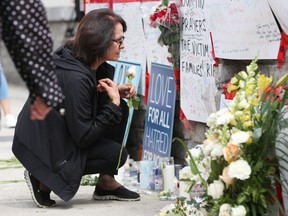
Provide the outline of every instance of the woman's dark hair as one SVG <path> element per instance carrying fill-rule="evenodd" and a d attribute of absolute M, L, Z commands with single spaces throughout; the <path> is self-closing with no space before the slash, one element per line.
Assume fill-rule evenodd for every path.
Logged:
<path fill-rule="evenodd" d="M 104 58 L 108 49 L 111 45 L 111 41 L 114 37 L 114 33 L 115 25 L 119 23 L 123 26 L 123 32 L 126 32 L 127 28 L 126 23 L 121 16 L 115 14 L 112 10 L 108 9 L 98 9 L 88 12 L 82 19 L 79 24 L 76 34 L 75 39 L 71 42 L 73 47 L 73 51 L 76 57 L 80 59 L 86 63 L 90 66 L 98 59 Z"/>

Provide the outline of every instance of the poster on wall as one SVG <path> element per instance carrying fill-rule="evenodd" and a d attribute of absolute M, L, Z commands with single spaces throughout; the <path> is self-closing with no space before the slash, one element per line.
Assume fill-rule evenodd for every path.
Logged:
<path fill-rule="evenodd" d="M 288 4 L 287 0 L 268 0 L 268 2 L 271 8 L 279 23 L 281 27 L 286 34 L 288 34 Z"/>
<path fill-rule="evenodd" d="M 231 1 L 223 0 L 206 0 L 206 6 L 208 11 L 209 17 L 207 17 L 210 23 L 216 58 L 217 57 L 227 59 L 254 59 L 257 55 L 259 59 L 277 59 L 281 37 L 280 32 L 267 0 L 229 0 Z M 287 12 L 285 16 L 287 17 Z"/>
<path fill-rule="evenodd" d="M 150 75 L 151 79 L 149 87 L 148 101 L 147 103 L 145 123 L 144 134 L 143 139 L 142 160 L 154 161 L 158 166 L 161 158 L 170 156 L 171 150 L 173 130 L 176 93 L 176 87 L 173 70 L 170 66 L 162 65 L 163 64 L 152 63 L 151 68 L 151 73 Z"/>
<path fill-rule="evenodd" d="M 212 47 L 209 33 L 209 29 L 205 12 L 205 0 L 199 1 L 194 1 L 182 1 L 181 9 L 182 21 L 181 23 L 182 27 L 182 33 L 180 43 L 180 68 L 181 72 L 180 81 L 180 95 L 181 99 L 180 102 L 181 108 L 188 120 L 201 122 L 205 122 L 210 114 L 216 111 L 215 98 L 214 94 L 216 91 L 215 79 L 214 75 L 215 71 L 214 66 L 214 61 L 212 55 Z"/>

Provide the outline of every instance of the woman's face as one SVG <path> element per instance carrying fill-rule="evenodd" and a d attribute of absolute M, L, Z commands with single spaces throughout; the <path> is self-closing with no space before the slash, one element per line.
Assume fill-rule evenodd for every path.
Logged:
<path fill-rule="evenodd" d="M 125 48 L 123 41 L 124 41 L 124 37 L 123 28 L 121 24 L 119 23 L 117 24 L 116 24 L 114 32 L 114 37 L 111 41 L 111 44 L 107 52 L 106 59 L 106 60 L 113 61 L 117 61 L 119 58 L 121 50 Z"/>

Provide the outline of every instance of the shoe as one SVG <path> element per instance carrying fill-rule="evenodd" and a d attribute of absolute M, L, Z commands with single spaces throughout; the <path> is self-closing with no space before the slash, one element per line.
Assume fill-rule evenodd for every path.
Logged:
<path fill-rule="evenodd" d="M 26 170 L 24 172 L 24 176 L 29 189 L 31 193 L 32 198 L 34 202 L 37 206 L 41 208 L 50 207 L 54 207 L 56 204 L 55 200 L 51 200 L 50 197 L 50 192 L 48 192 L 40 190 L 39 185 L 39 181 L 30 173 Z"/>
<path fill-rule="evenodd" d="M 16 120 L 14 116 L 11 114 L 9 114 L 4 117 L 5 125 L 6 128 L 15 128 L 16 124 Z"/>
<path fill-rule="evenodd" d="M 129 190 L 122 186 L 119 187 L 114 190 L 104 190 L 97 185 L 96 186 L 93 196 L 93 199 L 98 200 L 109 200 L 128 201 L 139 201 L 140 199 L 140 195 L 137 193 Z"/>

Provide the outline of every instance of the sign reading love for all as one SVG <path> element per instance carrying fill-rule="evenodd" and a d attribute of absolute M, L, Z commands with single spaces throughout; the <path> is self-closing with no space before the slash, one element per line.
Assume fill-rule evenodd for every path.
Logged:
<path fill-rule="evenodd" d="M 151 69 L 148 99 L 146 114 L 146 121 L 144 133 L 144 139 L 142 155 L 142 160 L 148 160 L 153 161 L 157 164 L 159 164 L 160 158 L 170 156 L 173 131 L 174 115 L 176 95 L 176 84 L 172 68 L 169 66 L 153 63 L 152 62 Z"/>

